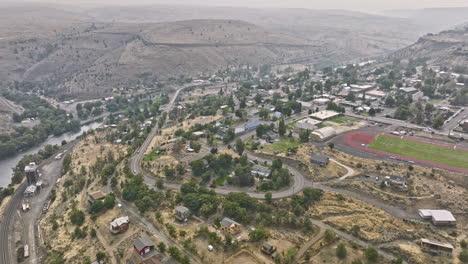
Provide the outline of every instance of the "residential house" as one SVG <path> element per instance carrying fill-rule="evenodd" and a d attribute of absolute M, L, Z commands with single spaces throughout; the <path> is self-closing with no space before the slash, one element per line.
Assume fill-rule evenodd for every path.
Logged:
<path fill-rule="evenodd" d="M 101 191 L 96 191 L 98 192 L 90 193 L 88 196 L 88 202 L 92 204 L 96 201 L 100 200 L 104 200 L 105 198 L 105 194 Z"/>
<path fill-rule="evenodd" d="M 224 217 L 220 223 L 221 225 L 221 230 L 222 230 L 231 234 L 236 234 L 241 231 L 240 230 L 241 224 L 240 224 L 229 218 L 225 217 Z"/>
<path fill-rule="evenodd" d="M 133 246 L 136 252 L 139 256 L 143 257 L 147 256 L 154 251 L 155 247 L 155 245 L 151 239 L 147 237 L 140 237 L 134 240 Z"/>
<path fill-rule="evenodd" d="M 130 221 L 128 216 L 125 216 L 114 219 L 110 224 L 110 229 L 111 233 L 116 234 L 118 234 L 124 232 L 128 230 Z"/>
<path fill-rule="evenodd" d="M 329 158 L 326 156 L 322 154 L 312 154 L 311 157 L 311 162 L 314 164 L 316 164 L 323 167 L 327 166 L 329 162 Z"/>
<path fill-rule="evenodd" d="M 385 178 L 385 184 L 388 186 L 393 187 L 399 189 L 403 189 L 401 190 L 407 189 L 407 182 L 405 178 L 401 176 L 389 176 Z"/>
<path fill-rule="evenodd" d="M 27 184 L 30 185 L 36 183 L 38 177 L 37 166 L 35 163 L 36 162 L 32 162 L 25 166 L 24 170 L 26 177 Z"/>
<path fill-rule="evenodd" d="M 187 208 L 183 206 L 177 206 L 175 209 L 175 217 L 178 221 L 185 222 L 187 221 L 190 216 L 190 210 Z"/>
<path fill-rule="evenodd" d="M 260 121 L 252 121 L 254 122 L 250 122 L 244 125 L 245 129 L 246 130 L 250 130 L 257 129 L 255 128 L 262 124 Z"/>
<path fill-rule="evenodd" d="M 268 178 L 270 176 L 271 172 L 272 171 L 268 168 L 260 165 L 254 165 L 251 169 L 251 174 L 258 176 L 262 178 Z"/>
<path fill-rule="evenodd" d="M 398 90 L 406 94 L 414 94 L 418 92 L 419 90 L 413 87 L 403 87 Z"/>

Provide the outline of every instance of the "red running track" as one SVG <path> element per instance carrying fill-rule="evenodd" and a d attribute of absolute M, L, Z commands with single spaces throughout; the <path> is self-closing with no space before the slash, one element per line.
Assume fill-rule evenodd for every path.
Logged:
<path fill-rule="evenodd" d="M 430 144 L 451 148 L 455 147 L 461 150 L 468 151 L 468 148 L 463 148 L 452 144 L 436 142 L 431 141 L 418 138 L 402 136 L 398 136 L 391 134 L 383 132 L 373 131 L 352 131 L 343 135 L 343 140 L 345 144 L 351 147 L 361 151 L 369 152 L 378 154 L 382 154 L 388 156 L 393 156 L 406 161 L 411 161 L 435 167 L 446 169 L 463 173 L 468 174 L 468 170 L 437 163 L 432 162 L 424 160 L 421 160 L 386 152 L 368 148 L 360 144 L 370 145 L 377 135 L 382 135 L 389 136 L 397 138 L 403 138 L 409 140 Z"/>

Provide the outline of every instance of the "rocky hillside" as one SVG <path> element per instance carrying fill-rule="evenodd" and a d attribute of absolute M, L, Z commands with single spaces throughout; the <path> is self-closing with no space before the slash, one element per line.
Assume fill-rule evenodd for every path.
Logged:
<path fill-rule="evenodd" d="M 444 31 L 438 34 L 429 34 L 420 38 L 417 42 L 393 54 L 393 57 L 402 58 L 430 58 L 428 63 L 444 66 L 468 65 L 468 26 L 452 30 Z"/>

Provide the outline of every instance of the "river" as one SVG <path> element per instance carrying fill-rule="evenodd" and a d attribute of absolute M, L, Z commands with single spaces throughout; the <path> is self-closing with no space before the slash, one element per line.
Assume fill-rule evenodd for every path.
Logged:
<path fill-rule="evenodd" d="M 81 126 L 80 131 L 75 133 L 67 133 L 60 136 L 54 137 L 49 137 L 46 141 L 35 147 L 11 157 L 6 159 L 0 160 L 0 187 L 4 187 L 10 184 L 13 173 L 12 167 L 13 169 L 18 163 L 24 155 L 37 153 L 41 148 L 48 144 L 55 145 L 61 145 L 62 141 L 65 140 L 68 142 L 73 140 L 85 132 L 91 129 L 95 129 L 101 125 L 101 123 L 96 122 L 90 124 Z"/>

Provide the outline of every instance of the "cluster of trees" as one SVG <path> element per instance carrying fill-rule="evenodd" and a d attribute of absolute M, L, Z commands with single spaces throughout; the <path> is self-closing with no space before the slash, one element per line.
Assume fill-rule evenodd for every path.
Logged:
<path fill-rule="evenodd" d="M 257 212 L 258 204 L 257 200 L 242 192 L 232 192 L 227 195 L 222 203 L 223 211 L 224 209 L 224 214 L 233 219 L 242 223 L 246 224 L 253 220 L 253 213 Z"/>
<path fill-rule="evenodd" d="M 333 102 L 329 102 L 326 109 L 329 110 L 335 111 L 340 113 L 344 113 L 345 111 L 345 107 L 337 105 L 337 104 Z"/>
<path fill-rule="evenodd" d="M 3 91 L 2 95 L 6 98 L 23 106 L 25 110 L 21 115 L 15 115 L 14 119 L 19 122 L 25 118 L 39 118 L 41 123 L 31 128 L 21 126 L 19 127 L 15 127 L 15 130 L 9 134 L 0 135 L 0 160 L 33 147 L 39 144 L 47 139 L 49 135 L 60 135 L 66 132 L 77 131 L 80 129 L 80 122 L 69 117 L 64 110 L 54 107 L 44 100 L 34 95 L 30 95 L 23 93 L 8 91 Z"/>
<path fill-rule="evenodd" d="M 76 106 L 77 114 L 80 119 L 87 119 L 90 115 L 93 116 L 97 116 L 102 115 L 103 111 L 102 105 L 103 105 L 102 101 L 97 101 L 93 102 L 87 102 L 83 104 L 79 103 Z"/>
<path fill-rule="evenodd" d="M 231 155 L 227 154 L 223 154 L 217 155 L 209 154 L 205 158 L 197 160 L 191 162 L 192 174 L 197 177 L 201 177 L 204 183 L 209 182 L 212 177 L 216 176 L 220 177 L 224 177 L 231 173 L 234 167 L 239 161 L 239 159 L 233 159 Z"/>
<path fill-rule="evenodd" d="M 139 211 L 143 213 L 149 210 L 157 209 L 160 203 L 163 198 L 163 194 L 154 190 L 150 188 L 144 183 L 143 176 L 139 175 L 132 175 L 127 172 L 127 179 L 121 184 L 123 185 L 122 196 L 126 201 L 134 202 Z"/>
<path fill-rule="evenodd" d="M 115 205 L 115 195 L 112 193 L 108 194 L 107 194 L 103 201 L 99 200 L 94 202 L 90 207 L 89 210 L 91 214 L 96 214 L 103 213 L 108 210 L 112 209 Z"/>
<path fill-rule="evenodd" d="M 279 189 L 289 185 L 291 182 L 291 178 L 290 173 L 287 168 L 283 168 L 282 160 L 278 158 L 273 160 L 271 168 L 272 170 L 271 176 L 271 180 L 269 181 L 264 181 L 259 185 L 257 189 L 264 191 L 278 190 Z"/>
<path fill-rule="evenodd" d="M 203 186 L 198 186 L 195 181 L 190 181 L 192 182 L 184 183 L 181 187 L 181 191 L 178 195 L 176 201 L 179 202 L 181 201 L 193 214 L 197 215 L 201 215 L 205 217 L 209 217 L 215 213 L 217 208 L 220 203 L 219 199 L 214 192 Z"/>

